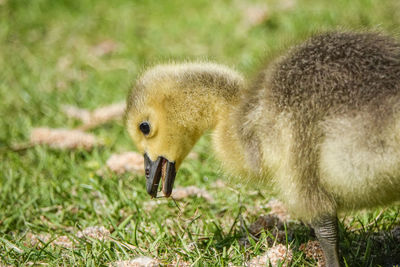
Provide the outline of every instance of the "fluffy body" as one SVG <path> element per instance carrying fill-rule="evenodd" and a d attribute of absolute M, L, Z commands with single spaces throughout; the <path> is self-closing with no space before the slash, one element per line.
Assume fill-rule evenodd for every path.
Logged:
<path fill-rule="evenodd" d="M 400 200 L 400 45 L 390 38 L 371 33 L 328 33 L 313 37 L 301 45 L 295 47 L 286 55 L 276 60 L 261 72 L 257 80 L 248 88 L 240 74 L 223 66 L 207 63 L 194 63 L 163 65 L 149 70 L 140 79 L 128 99 L 127 120 L 128 130 L 140 151 L 147 152 L 152 159 L 163 156 L 179 165 L 201 135 L 208 129 L 214 129 L 213 146 L 225 169 L 232 175 L 273 185 L 275 192 L 285 203 L 292 215 L 308 222 L 327 216 L 334 216 L 339 211 L 384 205 Z M 139 122 L 149 120 L 152 126 L 152 133 L 146 137 L 138 130 Z"/>
<path fill-rule="evenodd" d="M 286 203 L 292 214 L 304 220 L 309 221 L 327 214 L 333 215 L 340 211 L 384 205 L 400 199 L 400 109 L 400 45 L 390 38 L 370 33 L 329 33 L 313 37 L 301 45 L 296 47 L 261 73 L 257 81 L 245 95 L 240 109 L 236 116 L 243 119 L 240 139 L 245 145 L 248 155 L 254 153 L 254 147 L 262 147 L 256 155 L 261 155 L 260 159 L 263 168 L 272 169 L 272 178 L 280 196 Z"/>

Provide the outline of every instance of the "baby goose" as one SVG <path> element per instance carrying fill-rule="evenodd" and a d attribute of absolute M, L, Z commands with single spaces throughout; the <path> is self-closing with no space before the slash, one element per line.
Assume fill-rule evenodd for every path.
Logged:
<path fill-rule="evenodd" d="M 240 74 L 224 66 L 208 63 L 189 63 L 157 66 L 145 72 L 138 80 L 128 99 L 127 116 L 127 128 L 139 150 L 144 153 L 148 193 L 154 197 L 161 178 L 165 196 L 171 195 L 176 172 L 185 157 L 202 134 L 209 129 L 215 130 L 212 140 L 217 155 L 228 172 L 233 175 L 272 184 L 276 194 L 286 205 L 292 215 L 312 225 L 321 244 L 328 266 L 339 266 L 337 227 L 337 212 L 384 205 L 400 200 L 400 45 L 391 38 L 372 33 L 337 33 L 333 32 L 315 36 L 290 50 L 287 55 L 277 59 L 261 72 L 255 83 L 248 88 Z"/>

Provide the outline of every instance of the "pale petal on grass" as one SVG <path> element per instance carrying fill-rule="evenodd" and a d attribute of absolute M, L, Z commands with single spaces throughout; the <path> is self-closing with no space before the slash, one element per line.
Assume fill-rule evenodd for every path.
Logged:
<path fill-rule="evenodd" d="M 76 235 L 77 237 L 82 238 L 90 238 L 100 240 L 104 240 L 108 239 L 110 235 L 110 231 L 103 226 L 90 226 L 92 227 L 88 227 L 83 230 L 78 232 Z"/>
<path fill-rule="evenodd" d="M 118 174 L 122 174 L 126 172 L 130 172 L 142 174 L 144 173 L 144 160 L 143 155 L 140 154 L 136 152 L 123 152 L 125 153 L 117 154 L 112 154 L 110 158 L 107 160 L 106 164 L 109 169 L 114 172 Z"/>
<path fill-rule="evenodd" d="M 48 128 L 42 127 L 44 128 L 36 128 L 32 130 L 30 138 L 30 142 L 34 145 L 49 145 L 50 147 L 62 149 L 73 149 L 80 148 L 88 150 L 92 149 L 95 145 L 100 145 L 100 143 L 96 137 L 92 134 L 86 133 L 82 131 L 78 130 L 60 129 L 54 129 Z"/>
<path fill-rule="evenodd" d="M 318 267 L 322 267 L 326 266 L 326 264 L 322 249 L 319 242 L 317 241 L 312 241 L 310 240 L 306 243 L 304 243 L 300 245 L 299 250 L 301 251 L 305 254 L 306 258 L 313 259 L 317 261 Z"/>
<path fill-rule="evenodd" d="M 291 218 L 290 217 L 286 208 L 282 202 L 276 199 L 272 199 L 267 203 L 266 207 L 270 208 L 271 210 L 270 214 L 277 216 L 281 221 L 286 221 Z"/>
<path fill-rule="evenodd" d="M 139 257 L 131 260 L 119 261 L 115 262 L 110 264 L 110 266 L 123 267 L 154 267 L 159 266 L 159 262 L 156 260 L 148 257 L 142 256 Z"/>
<path fill-rule="evenodd" d="M 172 194 L 172 198 L 176 200 L 180 200 L 186 198 L 195 196 L 197 197 L 201 197 L 207 200 L 208 201 L 213 201 L 213 197 L 204 189 L 199 188 L 195 186 L 188 186 L 190 187 L 177 188 L 173 190 Z"/>
<path fill-rule="evenodd" d="M 291 249 L 281 244 L 279 244 L 270 248 L 269 248 L 265 254 L 258 256 L 252 259 L 247 266 L 254 267 L 269 266 L 268 263 L 270 263 L 272 267 L 280 266 L 285 267 L 290 266 L 290 263 L 293 257 L 293 253 Z"/>

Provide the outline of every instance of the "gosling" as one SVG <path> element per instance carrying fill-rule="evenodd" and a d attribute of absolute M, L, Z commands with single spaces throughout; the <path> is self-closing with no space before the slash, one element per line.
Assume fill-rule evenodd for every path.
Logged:
<path fill-rule="evenodd" d="M 247 86 L 241 74 L 226 67 L 210 63 L 192 63 L 161 65 L 148 70 L 140 77 L 128 98 L 127 107 L 127 128 L 138 149 L 144 154 L 147 191 L 152 197 L 156 196 L 159 182 L 165 195 L 170 197 L 177 171 L 183 160 L 200 137 L 208 129 L 214 130 L 212 137 L 213 147 L 224 168 L 231 175 L 273 186 L 274 192 L 286 205 L 291 215 L 309 224 L 313 227 L 322 247 L 328 266 L 340 266 L 337 231 L 337 214 L 343 211 L 386 205 L 400 200 L 400 44 L 391 38 L 375 33 L 330 32 L 312 37 L 302 44 L 293 48 L 285 55 L 276 59 L 261 73 L 253 84 Z"/>

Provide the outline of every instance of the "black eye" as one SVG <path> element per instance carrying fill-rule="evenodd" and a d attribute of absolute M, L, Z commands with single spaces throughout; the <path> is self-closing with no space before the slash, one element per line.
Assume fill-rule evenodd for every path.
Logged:
<path fill-rule="evenodd" d="M 150 132 L 150 124 L 147 122 L 142 122 L 139 126 L 140 130 L 144 135 L 148 135 Z"/>

